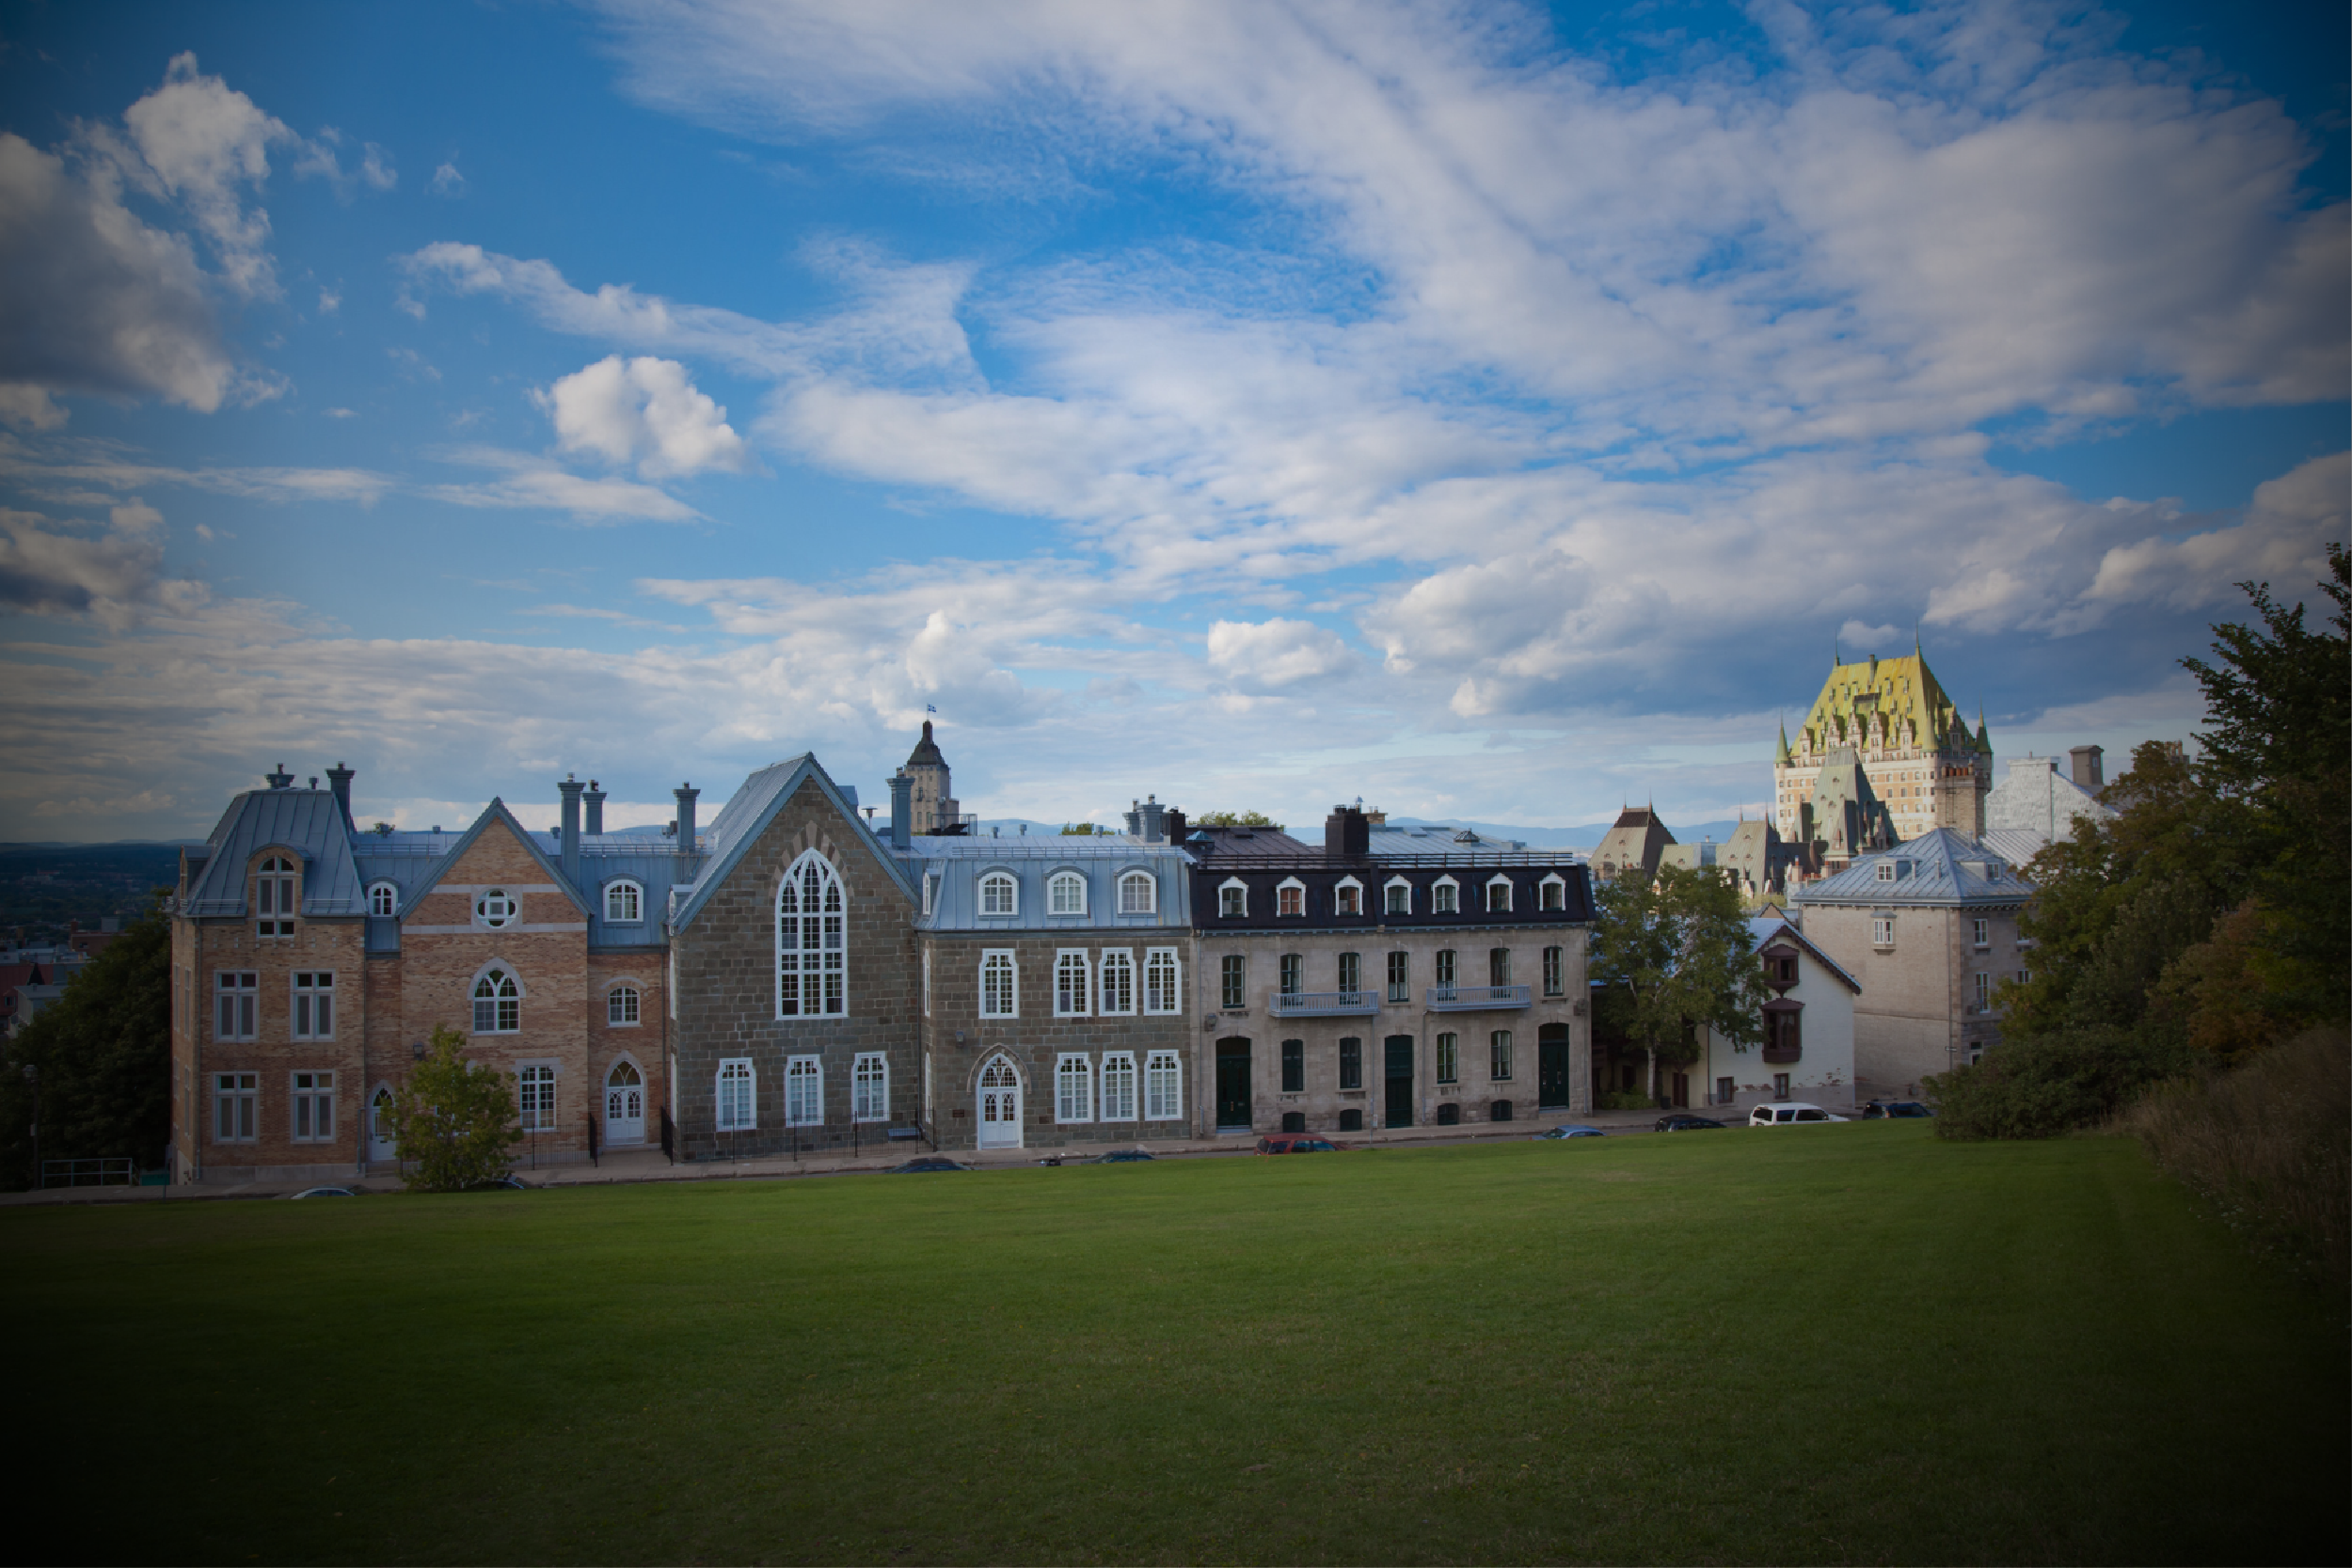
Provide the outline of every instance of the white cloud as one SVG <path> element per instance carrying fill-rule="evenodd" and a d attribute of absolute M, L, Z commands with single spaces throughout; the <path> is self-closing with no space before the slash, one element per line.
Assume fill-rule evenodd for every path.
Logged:
<path fill-rule="evenodd" d="M 2326 574 L 2326 544 L 2352 538 L 2352 454 L 2339 453 L 2308 461 L 2286 475 L 2259 485 L 2242 522 L 2180 538 L 2152 537 L 2109 548 L 2100 560 L 2095 578 L 2080 595 L 2086 605 L 2102 612 L 2122 603 L 2155 604 L 2181 610 L 2199 610 L 2238 602 L 2237 581 L 2273 581 L 2290 602 Z"/>
<path fill-rule="evenodd" d="M 158 610 L 185 610 L 201 603 L 206 594 L 199 583 L 166 578 L 163 572 L 165 533 L 161 514 L 135 500 L 113 508 L 106 528 L 97 531 L 11 509 L 0 509 L 0 605 L 11 611 L 40 615 L 87 615 L 117 632 Z"/>
<path fill-rule="evenodd" d="M 0 384 L 0 422 L 23 430 L 45 432 L 62 428 L 68 420 L 68 412 L 55 403 L 46 389 L 40 387 L 23 384 Z"/>
<path fill-rule="evenodd" d="M 437 167 L 429 187 L 434 195 L 452 198 L 463 195 L 467 184 L 465 178 L 453 162 L 445 161 Z"/>
<path fill-rule="evenodd" d="M 130 179 L 154 186 L 183 206 L 207 240 L 231 290 L 247 298 L 273 296 L 277 291 L 273 261 L 265 247 L 271 229 L 265 211 L 245 205 L 245 187 L 260 185 L 269 175 L 267 150 L 272 143 L 299 143 L 294 133 L 219 78 L 201 75 L 194 53 L 183 53 L 171 60 L 163 85 L 133 104 L 122 116 L 138 161 L 117 157 L 116 163 Z M 119 147 L 109 134 L 100 145 Z"/>
<path fill-rule="evenodd" d="M 342 303 L 342 295 L 340 290 L 321 288 L 318 296 L 318 308 L 321 314 L 332 314 L 338 311 Z"/>
<path fill-rule="evenodd" d="M 614 355 L 556 381 L 538 400 L 550 415 L 564 450 L 596 453 L 615 465 L 634 462 L 642 477 L 684 477 L 710 467 L 740 472 L 750 466 L 750 452 L 725 420 L 725 410 L 693 386 L 683 364 L 645 356 L 626 360 Z"/>
<path fill-rule="evenodd" d="M 1259 624 L 1216 620 L 1208 630 L 1206 647 L 1209 663 L 1244 689 L 1268 689 L 1353 671 L 1360 660 L 1337 634 L 1313 624 L 1277 617 Z"/>
<path fill-rule="evenodd" d="M 593 479 L 573 474 L 544 458 L 526 453 L 475 446 L 443 453 L 445 461 L 498 471 L 499 478 L 476 483 L 419 486 L 418 493 L 444 502 L 468 507 L 561 511 L 584 523 L 613 523 L 631 520 L 687 521 L 699 515 L 691 507 L 653 486 L 614 478 Z"/>

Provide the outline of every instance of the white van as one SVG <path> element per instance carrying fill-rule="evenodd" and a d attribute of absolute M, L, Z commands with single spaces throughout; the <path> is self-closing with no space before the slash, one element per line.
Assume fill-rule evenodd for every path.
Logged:
<path fill-rule="evenodd" d="M 1850 1118 L 1834 1115 L 1820 1107 L 1806 1102 L 1788 1101 L 1757 1105 L 1753 1109 L 1750 1118 L 1750 1126 L 1780 1125 L 1809 1122 L 1843 1122 Z"/>

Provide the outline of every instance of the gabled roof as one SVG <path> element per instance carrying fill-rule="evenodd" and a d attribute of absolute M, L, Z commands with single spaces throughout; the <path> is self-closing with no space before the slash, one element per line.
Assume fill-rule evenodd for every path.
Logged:
<path fill-rule="evenodd" d="M 1799 927 L 1779 914 L 1753 916 L 1747 921 L 1752 936 L 1751 945 L 1753 950 L 1760 951 L 1776 937 L 1785 937 L 1794 942 L 1855 993 L 1860 994 L 1862 989 L 1857 980 L 1820 948 L 1808 941 Z"/>
<path fill-rule="evenodd" d="M 2034 886 L 2016 874 L 1992 848 L 1951 829 L 1940 828 L 1892 847 L 1857 856 L 1846 870 L 1805 884 L 1792 896 L 1797 904 L 1930 907 L 2005 906 L 2020 903 L 2034 894 Z M 1880 880 L 1878 866 L 1891 863 L 1898 868 L 1894 880 Z"/>
<path fill-rule="evenodd" d="M 360 915 L 364 908 L 363 889 L 354 862 L 341 807 L 330 790 L 289 788 L 250 790 L 236 797 L 207 842 L 203 866 L 191 884 L 183 912 L 194 917 L 242 917 L 247 912 L 248 865 L 252 856 L 271 847 L 290 849 L 302 859 L 302 915 L 311 918 Z"/>
<path fill-rule="evenodd" d="M 842 789 L 833 781 L 810 752 L 759 769 L 747 778 L 713 820 L 705 835 L 706 857 L 694 882 L 673 892 L 680 900 L 668 924 L 673 934 L 689 927 L 719 885 L 723 884 L 756 839 L 804 782 L 812 782 L 877 862 L 911 899 L 918 895 L 913 870 L 878 837 Z"/>
<path fill-rule="evenodd" d="M 561 866 L 541 848 L 530 832 L 524 828 L 499 798 L 494 797 L 480 816 L 406 893 L 403 905 L 404 911 L 437 886 L 494 821 L 502 821 L 547 875 L 548 880 L 563 892 L 585 916 L 589 903 L 563 874 Z"/>

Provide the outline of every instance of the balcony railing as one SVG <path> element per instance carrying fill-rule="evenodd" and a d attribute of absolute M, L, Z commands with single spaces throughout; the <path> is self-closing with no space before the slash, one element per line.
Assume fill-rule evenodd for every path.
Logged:
<path fill-rule="evenodd" d="M 1367 1015 L 1377 1012 L 1379 1005 L 1377 993 L 1369 990 L 1311 992 L 1279 992 L 1274 996 L 1272 1011 L 1275 1017 Z"/>
<path fill-rule="evenodd" d="M 1427 1007 L 1433 1011 L 1483 1010 L 1528 1007 L 1532 1000 L 1531 989 L 1528 985 L 1470 986 L 1433 986 L 1427 992 Z"/>

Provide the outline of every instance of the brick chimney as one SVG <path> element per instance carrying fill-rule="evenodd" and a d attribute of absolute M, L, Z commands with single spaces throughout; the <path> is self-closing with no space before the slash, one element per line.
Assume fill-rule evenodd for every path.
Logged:
<path fill-rule="evenodd" d="M 677 854 L 689 856 L 696 853 L 696 801 L 700 793 L 688 783 L 674 790 L 676 806 Z"/>
<path fill-rule="evenodd" d="M 911 847 L 912 826 L 912 792 L 914 780 L 904 768 L 899 768 L 889 782 L 891 806 L 890 828 L 890 841 L 894 848 L 904 849 Z"/>
<path fill-rule="evenodd" d="M 330 787 L 340 809 L 346 832 L 356 832 L 351 806 L 351 784 L 356 772 L 339 760 L 326 773 Z"/>
<path fill-rule="evenodd" d="M 580 886 L 580 800 L 584 787 L 574 775 L 567 774 L 566 779 L 558 783 L 562 798 L 560 835 L 561 864 L 566 879 L 577 889 Z"/>
<path fill-rule="evenodd" d="M 1345 859 L 1361 857 L 1369 852 L 1369 823 L 1360 806 L 1338 805 L 1327 819 L 1325 853 L 1328 859 Z"/>
<path fill-rule="evenodd" d="M 2088 790 L 2095 790 L 2104 786 L 2103 767 L 2103 748 L 2095 745 L 2073 747 L 2069 752 L 2072 781 L 2077 785 Z"/>

